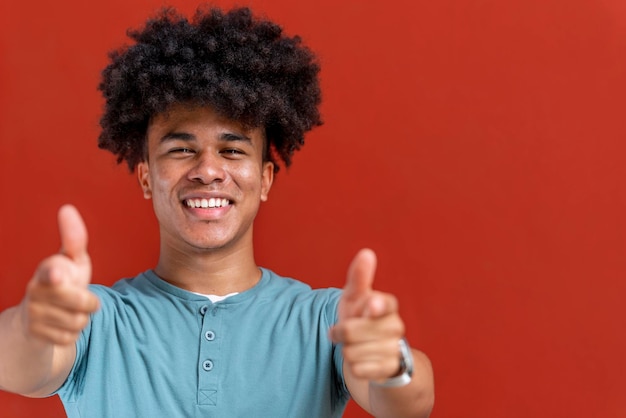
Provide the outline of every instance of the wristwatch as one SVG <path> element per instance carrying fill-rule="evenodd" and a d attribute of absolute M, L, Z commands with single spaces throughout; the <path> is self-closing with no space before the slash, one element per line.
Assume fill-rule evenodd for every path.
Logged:
<path fill-rule="evenodd" d="M 411 380 L 413 372 L 413 358 L 410 346 L 408 344 L 406 338 L 402 338 L 399 342 L 400 362 L 400 374 L 394 377 L 388 379 L 380 383 L 374 382 L 377 386 L 386 387 L 400 387 L 408 384 Z"/>

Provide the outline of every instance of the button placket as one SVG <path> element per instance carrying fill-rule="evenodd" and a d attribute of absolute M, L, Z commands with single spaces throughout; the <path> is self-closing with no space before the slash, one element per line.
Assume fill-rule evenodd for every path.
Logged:
<path fill-rule="evenodd" d="M 219 398 L 218 390 L 222 367 L 220 365 L 220 350 L 222 333 L 221 328 L 222 316 L 226 308 L 215 304 L 208 303 L 199 307 L 199 311 L 202 316 L 200 332 L 198 336 L 200 339 L 200 348 L 198 362 L 199 371 L 198 376 L 198 401 L 199 405 L 216 406 Z"/>

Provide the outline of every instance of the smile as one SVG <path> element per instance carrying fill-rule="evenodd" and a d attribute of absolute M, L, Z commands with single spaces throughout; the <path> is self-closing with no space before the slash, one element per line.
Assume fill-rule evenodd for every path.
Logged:
<path fill-rule="evenodd" d="M 204 199 L 186 199 L 184 202 L 188 207 L 193 208 L 209 208 L 224 207 L 230 205 L 230 201 L 228 199 L 212 198 L 207 199 L 203 198 Z"/>

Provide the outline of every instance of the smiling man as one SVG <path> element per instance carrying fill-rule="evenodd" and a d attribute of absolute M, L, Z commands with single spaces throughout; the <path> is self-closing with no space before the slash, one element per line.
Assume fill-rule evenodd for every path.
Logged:
<path fill-rule="evenodd" d="M 28 285 L 22 304 L 0 313 L 0 389 L 35 397 L 59 394 L 69 417 L 340 417 L 350 396 L 369 413 L 381 417 L 424 417 L 430 414 L 434 397 L 432 370 L 426 355 L 408 346 L 395 297 L 372 289 L 376 259 L 370 249 L 359 252 L 349 268 L 344 289 L 313 289 L 298 280 L 282 277 L 255 264 L 252 226 L 261 202 L 267 200 L 279 162 L 289 166 L 293 154 L 303 143 L 304 133 L 321 123 L 318 111 L 320 97 L 315 56 L 295 37 L 287 37 L 275 23 L 256 18 L 245 8 L 224 13 L 216 9 L 199 10 L 192 22 L 168 8 L 131 35 L 135 43 L 112 53 L 100 87 L 106 100 L 99 146 L 113 152 L 136 173 L 145 199 L 151 199 L 160 229 L 160 255 L 157 265 L 136 277 L 119 281 L 112 288 L 90 284 L 92 272 L 87 247 L 87 231 L 77 210 L 68 205 L 58 211 L 62 251 L 42 261 Z"/>
<path fill-rule="evenodd" d="M 171 106 L 166 113 L 155 116 L 147 129 L 147 158 L 136 167 L 145 198 L 152 199 L 154 208 L 160 227 L 161 256 L 154 272 L 163 279 L 184 289 L 205 294 L 228 294 L 250 289 L 258 282 L 260 273 L 254 259 L 252 240 L 253 223 L 261 201 L 267 200 L 274 174 L 274 164 L 265 158 L 265 136 L 261 128 L 248 128 L 216 113 L 211 107 L 177 104 Z M 210 280 L 206 279 L 208 272 L 218 273 Z"/>

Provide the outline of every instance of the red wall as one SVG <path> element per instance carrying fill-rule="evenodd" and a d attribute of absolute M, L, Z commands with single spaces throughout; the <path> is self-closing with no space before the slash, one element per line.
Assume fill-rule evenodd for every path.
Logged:
<path fill-rule="evenodd" d="M 257 0 L 249 3 L 303 38 L 321 55 L 325 126 L 313 132 L 289 172 L 282 171 L 256 225 L 258 261 L 284 275 L 292 275 L 318 286 L 342 286 L 347 263 L 360 246 L 372 246 L 379 254 L 378 288 L 398 294 L 411 342 L 428 353 L 435 366 L 437 400 L 433 417 L 626 417 L 626 303 L 626 224 L 625 111 L 626 83 L 626 7 L 622 0 L 398 1 L 360 0 L 293 2 L 289 0 Z M 96 282 L 108 284 L 154 265 L 158 251 L 155 221 L 132 176 L 95 145 L 101 101 L 95 87 L 108 50 L 124 41 L 125 28 L 138 25 L 162 0 L 48 1 L 0 1 L 0 266 L 0 310 L 18 302 L 38 260 L 59 248 L 55 219 L 57 207 L 66 202 L 77 204 L 87 221 Z M 3 417 L 63 416 L 59 400 L 29 400 L 0 392 Z M 175 1 L 185 12 L 193 9 L 191 2 Z M 365 416 L 351 405 L 347 417 Z"/>

